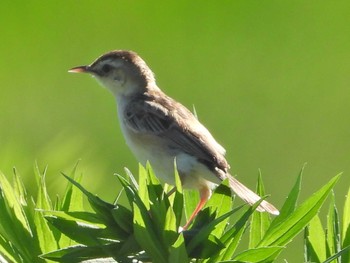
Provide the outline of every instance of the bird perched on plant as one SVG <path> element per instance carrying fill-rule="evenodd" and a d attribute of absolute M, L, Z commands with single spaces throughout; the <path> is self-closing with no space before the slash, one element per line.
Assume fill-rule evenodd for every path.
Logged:
<path fill-rule="evenodd" d="M 106 53 L 95 60 L 91 65 L 75 67 L 68 72 L 81 73 L 89 73 L 100 83 L 114 94 L 117 102 L 120 125 L 127 144 L 138 160 L 144 164 L 149 160 L 157 176 L 170 184 L 174 184 L 174 159 L 176 164 L 183 187 L 199 189 L 200 201 L 184 228 L 188 227 L 192 220 L 205 204 L 211 194 L 211 188 L 228 177 L 230 187 L 234 193 L 246 202 L 251 205 L 260 200 L 260 197 L 229 174 L 229 166 L 225 158 L 225 150 L 213 137 L 210 133 L 186 107 L 168 96 L 157 86 L 154 75 L 143 59 L 133 51 L 117 50 Z M 280 212 L 271 204 L 264 200 L 259 204 L 257 211 L 265 211 L 277 216 Z"/>

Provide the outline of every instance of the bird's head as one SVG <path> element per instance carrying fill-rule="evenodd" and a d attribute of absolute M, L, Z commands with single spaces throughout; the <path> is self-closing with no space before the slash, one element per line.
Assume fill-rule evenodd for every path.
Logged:
<path fill-rule="evenodd" d="M 115 50 L 107 53 L 101 56 L 89 65 L 75 67 L 69 70 L 69 72 L 76 73 L 89 73 L 98 80 L 101 84 L 112 92 L 115 96 L 124 95 L 128 95 L 143 91 L 151 86 L 155 86 L 155 82 L 154 75 L 147 65 L 135 52 L 122 50 Z"/>

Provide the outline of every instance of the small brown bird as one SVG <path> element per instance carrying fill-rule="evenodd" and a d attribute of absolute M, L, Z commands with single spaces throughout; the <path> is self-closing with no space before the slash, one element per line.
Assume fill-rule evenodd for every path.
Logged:
<path fill-rule="evenodd" d="M 120 125 L 127 144 L 138 160 L 145 165 L 148 160 L 157 175 L 167 183 L 174 185 L 174 159 L 184 188 L 195 188 L 199 190 L 200 196 L 200 201 L 184 228 L 186 229 L 197 214 L 203 207 L 210 196 L 213 187 L 228 177 L 230 187 L 234 193 L 246 202 L 251 205 L 260 200 L 260 197 L 228 173 L 229 166 L 224 156 L 225 150 L 213 137 L 210 133 L 187 108 L 162 92 L 156 84 L 154 74 L 144 61 L 135 52 L 122 50 L 107 52 L 95 60 L 91 65 L 75 67 L 68 72 L 81 73 L 89 73 L 114 94 L 117 102 Z M 261 212 L 265 211 L 277 216 L 280 212 L 271 204 L 266 201 L 262 201 L 257 210 Z"/>

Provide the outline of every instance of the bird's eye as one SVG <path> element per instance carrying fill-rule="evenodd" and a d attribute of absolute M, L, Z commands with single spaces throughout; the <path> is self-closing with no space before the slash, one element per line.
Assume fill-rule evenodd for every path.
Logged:
<path fill-rule="evenodd" d="M 103 65 L 102 69 L 101 69 L 104 74 L 105 72 L 105 74 L 110 72 L 112 68 L 109 64 L 104 64 L 106 65 Z"/>

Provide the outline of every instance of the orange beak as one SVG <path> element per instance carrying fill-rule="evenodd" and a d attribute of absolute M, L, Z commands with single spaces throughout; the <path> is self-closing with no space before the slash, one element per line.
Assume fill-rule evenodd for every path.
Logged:
<path fill-rule="evenodd" d="M 68 72 L 73 73 L 91 73 L 90 67 L 88 66 L 77 66 L 79 67 L 75 67 L 69 70 L 68 71 Z"/>

